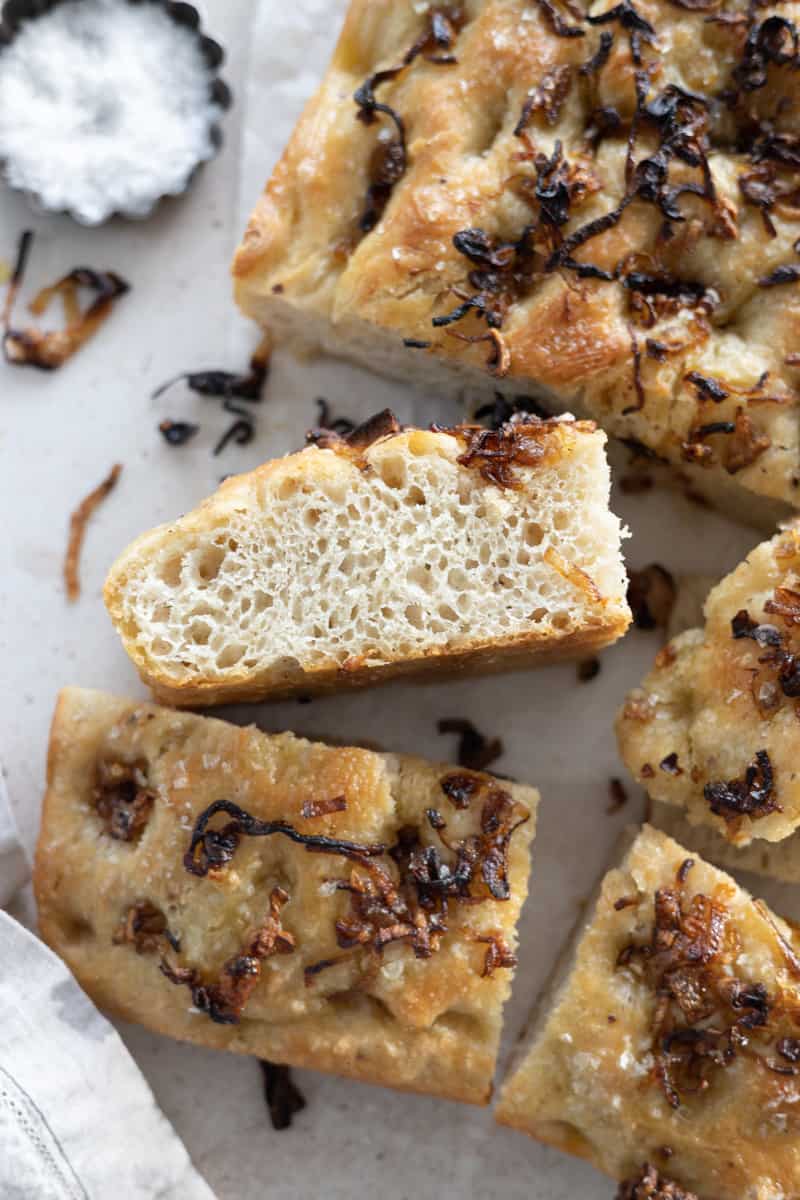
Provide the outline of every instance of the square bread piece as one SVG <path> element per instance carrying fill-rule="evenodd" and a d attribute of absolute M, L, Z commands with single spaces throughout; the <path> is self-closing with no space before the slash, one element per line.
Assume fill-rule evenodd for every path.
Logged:
<path fill-rule="evenodd" d="M 642 686 L 630 693 L 617 719 L 617 735 L 622 758 L 654 800 L 679 806 L 690 823 L 707 827 L 736 847 L 748 846 L 755 838 L 777 843 L 793 834 L 800 825 L 800 776 L 797 763 L 800 697 L 800 529 L 793 525 L 759 546 L 708 594 L 705 606 L 705 627 L 684 632 L 663 647 Z"/>
<path fill-rule="evenodd" d="M 34 879 L 41 933 L 100 1008 L 174 1038 L 384 1085 L 481 1104 L 489 1100 L 505 1002 L 515 961 L 516 923 L 525 898 L 538 795 L 532 788 L 410 757 L 328 746 L 84 690 L 68 689 L 60 695 L 51 734 L 47 790 Z"/>
<path fill-rule="evenodd" d="M 233 266 L 241 308 L 289 347 L 319 346 L 400 378 L 450 392 L 499 388 L 594 418 L 619 437 L 636 440 L 691 478 L 691 486 L 751 519 L 775 521 L 786 506 L 798 508 L 800 265 L 794 246 L 800 230 L 800 127 L 794 37 L 799 5 L 729 0 L 720 18 L 715 0 L 593 0 L 467 0 L 462 4 L 420 4 L 410 0 L 353 0 L 333 60 L 256 206 Z"/>
<path fill-rule="evenodd" d="M 529 418 L 492 431 L 472 426 L 443 431 L 400 430 L 391 414 L 383 412 L 345 438 L 323 433 L 319 444 L 228 480 L 194 512 L 139 538 L 113 565 L 104 591 L 109 612 L 137 669 L 158 698 L 177 706 L 196 706 L 358 686 L 401 674 L 496 670 L 583 654 L 617 640 L 630 624 L 619 522 L 608 510 L 610 483 L 604 435 L 590 423 Z"/>
<path fill-rule="evenodd" d="M 497 1120 L 589 1161 L 618 1180 L 633 1178 L 645 1160 L 703 1200 L 785 1200 L 800 1195 L 800 968 L 791 928 L 722 872 L 689 855 L 680 845 L 646 825 L 617 868 L 607 873 L 590 920 L 541 1003 L 532 1032 L 500 1094 Z"/>

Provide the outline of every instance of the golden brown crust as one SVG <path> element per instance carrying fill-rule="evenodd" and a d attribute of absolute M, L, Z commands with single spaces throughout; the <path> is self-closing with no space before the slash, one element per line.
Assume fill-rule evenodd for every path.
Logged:
<path fill-rule="evenodd" d="M 370 184 L 375 182 L 375 149 L 397 135 L 391 118 L 358 109 L 352 95 L 375 71 L 396 67 L 430 24 L 430 11 L 385 0 L 353 0 L 333 61 L 255 209 L 234 265 L 237 296 L 245 312 L 298 340 L 342 341 L 343 351 L 401 375 L 413 369 L 444 380 L 447 366 L 469 367 L 495 387 L 498 371 L 512 390 L 531 383 L 561 406 L 578 407 L 617 435 L 635 438 L 708 487 L 709 479 L 797 507 L 796 333 L 800 324 L 800 289 L 793 281 L 800 213 L 796 205 L 798 116 L 790 49 L 773 53 L 760 88 L 752 47 L 772 35 L 791 41 L 790 27 L 774 24 L 798 19 L 797 3 L 748 9 L 745 0 L 726 5 L 723 20 L 714 2 L 695 9 L 666 0 L 638 0 L 634 11 L 651 30 L 633 39 L 617 19 L 591 25 L 576 6 L 552 5 L 558 19 L 584 36 L 557 36 L 545 8 L 514 0 L 467 0 L 445 54 L 418 54 L 406 69 L 374 86 L 374 99 L 391 107 L 405 124 L 407 160 L 373 229 L 362 229 Z M 487 324 L 474 311 L 447 327 L 430 324 L 476 293 L 502 309 L 499 332 L 510 360 L 507 373 L 485 338 Z M 477 228 L 502 250 L 499 287 L 469 277 L 487 264 L 458 250 L 452 239 Z M 640 109 L 630 170 L 626 145 L 636 104 L 637 69 L 652 114 L 679 98 L 684 135 Z M 629 200 L 621 218 L 548 266 L 562 239 Z M 526 100 L 560 71 L 569 84 L 562 103 L 533 109 L 523 130 L 516 132 Z M 548 222 L 536 186 L 546 189 L 558 177 L 573 192 L 566 221 Z M 509 250 L 532 224 L 533 260 L 510 281 Z M 689 188 L 668 198 L 645 178 L 667 142 L 668 187 Z M 546 178 L 538 155 L 552 156 L 558 139 L 569 167 Z M 617 126 L 596 145 L 590 134 L 600 111 Z M 609 33 L 615 38 L 603 65 L 581 72 Z M 580 275 L 569 259 L 617 276 L 613 281 Z M 760 287 L 778 268 L 789 268 L 788 283 Z M 717 380 L 726 395 L 704 393 L 697 377 Z M 396 339 L 394 358 L 378 350 L 378 335 Z M 402 350 L 404 337 L 431 343 L 431 348 Z M 596 4 L 587 9 L 594 19 L 615 7 Z M 684 301 L 675 302 L 676 280 L 686 287 Z M 652 278 L 661 274 L 664 287 L 658 300 Z M 470 345 L 453 334 L 485 339 Z"/>
<path fill-rule="evenodd" d="M 586 653 L 601 649 L 622 637 L 631 622 L 627 616 L 616 613 L 588 628 L 561 637 L 555 645 L 550 635 L 534 632 L 518 639 L 498 640 L 461 650 L 447 650 L 382 666 L 366 666 L 353 661 L 344 667 L 302 672 L 293 676 L 290 669 L 271 671 L 237 681 L 166 682 L 162 676 L 151 672 L 135 653 L 129 651 L 143 681 L 152 691 L 156 700 L 177 708 L 205 707 L 238 702 L 255 702 L 268 696 L 270 700 L 302 695 L 317 695 L 388 683 L 395 679 L 412 678 L 424 681 L 440 681 L 478 674 L 486 675 L 580 658 Z"/>
<path fill-rule="evenodd" d="M 58 698 L 48 756 L 48 785 L 34 879 L 42 935 L 101 1007 L 168 1036 L 405 1089 L 485 1104 L 489 1098 L 504 1001 L 510 989 L 507 966 L 482 976 L 488 944 L 477 938 L 498 935 L 513 949 L 514 927 L 525 895 L 537 796 L 533 790 L 502 784 L 512 796 L 514 816 L 532 815 L 509 839 L 509 899 L 451 905 L 447 932 L 430 957 L 417 957 L 405 941 L 388 944 L 379 958 L 369 949 L 343 950 L 334 923 L 351 915 L 351 893 L 332 886 L 367 869 L 337 853 L 311 853 L 285 836 L 240 837 L 233 853 L 219 868 L 193 875 L 182 863 L 196 820 L 211 803 L 226 797 L 261 821 L 283 820 L 304 835 L 320 835 L 361 845 L 394 844 L 402 827 L 417 826 L 425 842 L 439 838 L 427 821 L 425 809 L 438 806 L 447 823 L 446 837 L 457 839 L 476 827 L 482 798 L 496 785 L 485 775 L 471 811 L 457 813 L 439 786 L 446 771 L 415 759 L 310 743 L 288 734 L 269 736 L 248 728 L 70 688 Z M 136 839 L 111 838 L 97 812 L 98 762 L 137 763 L 155 799 L 145 828 Z M 203 995 L 170 981 L 158 968 L 162 956 L 174 976 L 191 971 L 223 1014 L 245 993 L 239 1024 L 218 1024 L 203 1011 Z M 135 905 L 162 914 L 176 943 L 154 950 L 148 935 L 159 923 L 148 919 L 138 947 Z M 230 969 L 249 945 L 261 965 L 243 974 Z M 281 926 L 277 937 L 266 915 L 271 907 Z M 308 972 L 330 957 L 339 960 L 334 967 Z"/>
<path fill-rule="evenodd" d="M 709 827 L 735 846 L 748 846 L 755 838 L 778 843 L 800 827 L 800 787 L 797 780 L 796 753 L 800 680 L 794 681 L 798 631 L 791 618 L 791 599 L 800 567 L 800 531 L 794 525 L 757 547 L 742 564 L 711 591 L 705 603 L 706 628 L 689 630 L 675 638 L 658 654 L 654 669 L 629 696 L 618 715 L 616 728 L 620 751 L 628 767 L 655 800 L 681 807 L 691 824 Z M 765 780 L 759 762 L 768 768 L 769 780 Z"/>
<path fill-rule="evenodd" d="M 644 1161 L 660 1163 L 671 1179 L 701 1196 L 725 1200 L 760 1200 L 797 1194 L 800 1183 L 796 1077 L 792 1066 L 794 1021 L 800 994 L 792 931 L 727 877 L 698 859 L 688 868 L 685 849 L 646 825 L 621 865 L 606 876 L 598 902 L 576 950 L 571 969 L 545 1014 L 530 1048 L 501 1088 L 497 1120 L 589 1161 L 619 1181 L 634 1176 Z M 743 1020 L 730 1053 L 700 1062 L 701 1049 L 719 1037 L 719 1048 L 727 1044 L 726 1028 Z M 681 990 L 681 971 L 710 989 L 700 995 Z M 683 910 L 683 931 L 673 941 L 674 897 Z M 661 940 L 654 933 L 656 907 L 660 904 Z M 699 1011 L 710 997 L 713 1002 L 705 1019 Z M 663 1028 L 669 1028 L 671 1051 L 666 1052 Z M 680 995 L 690 1022 L 675 1002 Z M 679 1085 L 671 1101 L 669 1083 Z M 666 1081 L 660 1063 L 668 1062 Z M 694 1091 L 698 1076 L 706 1083 Z M 689 1030 L 682 1041 L 674 1033 Z"/>

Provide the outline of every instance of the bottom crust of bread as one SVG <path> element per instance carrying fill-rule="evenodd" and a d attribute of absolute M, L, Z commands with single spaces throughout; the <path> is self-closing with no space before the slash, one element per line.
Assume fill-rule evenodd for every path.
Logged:
<path fill-rule="evenodd" d="M 269 671 L 257 675 L 251 672 L 238 684 L 230 678 L 223 682 L 212 681 L 166 684 L 163 676 L 151 675 L 139 665 L 141 676 L 156 700 L 177 708 L 187 708 L 263 700 L 266 693 L 271 701 L 299 695 L 317 695 L 387 683 L 399 678 L 413 677 L 420 682 L 441 682 L 462 676 L 495 674 L 587 656 L 617 641 L 630 625 L 628 615 L 616 611 L 607 621 L 564 634 L 555 641 L 551 633 L 539 635 L 534 633 L 525 636 L 462 649 L 448 650 L 378 666 L 352 664 L 345 667 L 309 672 L 297 667 L 282 666 L 279 671 Z"/>

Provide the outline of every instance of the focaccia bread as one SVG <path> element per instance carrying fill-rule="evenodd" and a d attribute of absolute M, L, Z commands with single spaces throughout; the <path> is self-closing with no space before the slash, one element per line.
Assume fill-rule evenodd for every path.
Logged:
<path fill-rule="evenodd" d="M 598 902 L 574 952 L 541 1005 L 534 1028 L 499 1096 L 497 1120 L 590 1161 L 617 1180 L 636 1178 L 643 1162 L 651 1163 L 682 1188 L 706 1200 L 777 1200 L 800 1195 L 800 962 L 793 930 L 729 878 L 646 825 L 619 866 L 603 880 Z M 653 1197 L 653 1191 L 622 1192 L 622 1196 Z"/>
<path fill-rule="evenodd" d="M 618 521 L 608 510 L 610 484 L 603 435 L 591 423 L 531 418 L 491 431 L 475 426 L 443 431 L 401 430 L 386 412 L 344 439 L 326 433 L 319 444 L 231 479 L 193 513 L 140 537 L 112 567 L 105 590 L 107 606 L 132 660 L 157 697 L 177 706 L 197 706 L 373 683 L 393 675 L 464 670 L 488 671 L 581 654 L 617 640 L 629 625 Z"/>
<path fill-rule="evenodd" d="M 750 518 L 769 519 L 798 506 L 800 259 L 793 245 L 800 234 L 800 109 L 797 98 L 797 4 L 702 1 L 468 0 L 461 4 L 419 4 L 411 0 L 353 0 L 332 63 L 257 204 L 233 266 L 241 308 L 292 348 L 317 345 L 401 378 L 450 391 L 489 387 L 536 396 L 556 409 L 568 407 L 669 461 L 700 490 Z"/>
<path fill-rule="evenodd" d="M 686 631 L 663 647 L 642 686 L 630 693 L 617 718 L 617 735 L 622 758 L 654 800 L 680 806 L 691 824 L 708 826 L 735 846 L 746 846 L 755 838 L 777 843 L 800 828 L 800 776 L 796 765 L 800 709 L 800 636 L 800 526 L 791 526 L 757 548 L 709 593 L 705 606 L 705 628 Z"/>
<path fill-rule="evenodd" d="M 51 734 L 47 790 L 34 879 L 41 933 L 100 1008 L 174 1038 L 408 1090 L 479 1103 L 488 1101 L 516 943 L 515 927 L 526 893 L 538 795 L 534 790 L 482 774 L 354 748 L 336 748 L 88 691 L 69 689 L 60 695 Z"/>

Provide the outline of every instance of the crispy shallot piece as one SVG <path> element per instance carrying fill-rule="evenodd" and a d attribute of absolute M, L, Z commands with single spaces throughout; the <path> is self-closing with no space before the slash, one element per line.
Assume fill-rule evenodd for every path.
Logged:
<path fill-rule="evenodd" d="M 100 505 L 114 488 L 122 471 L 122 464 L 115 464 L 106 478 L 84 498 L 72 514 L 70 520 L 70 530 L 63 572 L 67 598 L 74 603 L 80 596 L 79 562 L 87 525 L 96 508 Z"/>
<path fill-rule="evenodd" d="M 34 316 L 41 316 L 57 296 L 62 300 L 65 322 L 63 330 L 42 331 L 33 327 L 15 328 L 12 324 L 14 306 L 23 282 L 33 240 L 32 231 L 24 231 L 20 240 L 16 264 L 10 279 L 0 320 L 4 357 L 10 365 L 29 366 L 48 371 L 58 369 L 93 336 L 109 316 L 115 301 L 130 290 L 130 285 L 116 273 L 84 267 L 75 268 L 52 285 L 40 290 L 28 307 Z M 94 298 L 85 310 L 80 307 L 79 293 L 83 289 L 94 293 Z"/>

